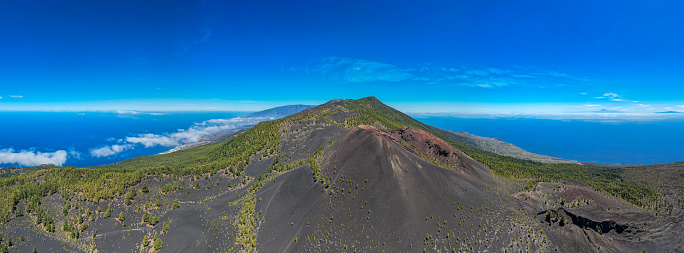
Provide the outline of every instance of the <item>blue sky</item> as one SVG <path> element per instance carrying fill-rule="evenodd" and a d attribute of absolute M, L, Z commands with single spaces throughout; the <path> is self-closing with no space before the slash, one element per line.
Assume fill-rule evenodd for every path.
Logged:
<path fill-rule="evenodd" d="M 37 1 L 0 1 L 0 25 L 3 36 L 0 48 L 0 110 L 45 110 L 50 111 L 111 110 L 172 111 L 217 110 L 258 110 L 285 104 L 318 104 L 334 98 L 355 98 L 374 96 L 403 111 L 419 113 L 581 116 L 592 115 L 669 115 L 656 112 L 684 111 L 684 33 L 678 32 L 684 24 L 684 1 L 429 1 L 343 1 Z"/>

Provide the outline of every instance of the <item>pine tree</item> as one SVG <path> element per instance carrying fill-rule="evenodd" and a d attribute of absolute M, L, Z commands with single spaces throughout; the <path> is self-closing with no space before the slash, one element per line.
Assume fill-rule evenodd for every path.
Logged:
<path fill-rule="evenodd" d="M 154 238 L 154 247 L 156 251 L 161 250 L 163 246 L 163 243 L 159 237 L 158 233 L 156 232 L 155 231 Z"/>

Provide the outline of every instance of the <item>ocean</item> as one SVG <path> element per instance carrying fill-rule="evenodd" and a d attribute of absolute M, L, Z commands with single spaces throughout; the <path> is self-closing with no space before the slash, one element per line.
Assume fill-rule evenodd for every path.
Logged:
<path fill-rule="evenodd" d="M 50 162 L 60 165 L 81 167 L 109 164 L 140 156 L 157 154 L 170 150 L 179 145 L 196 141 L 217 131 L 228 131 L 250 126 L 263 119 L 249 119 L 246 112 L 180 112 L 150 113 L 62 112 L 0 112 L 0 166 L 30 166 Z M 424 123 L 449 130 L 465 132 L 480 136 L 498 138 L 532 152 L 574 161 L 614 164 L 658 164 L 684 160 L 684 121 L 678 120 L 607 123 L 572 120 L 554 120 L 519 118 L 474 118 L 428 117 L 412 115 Z"/>
<path fill-rule="evenodd" d="M 124 112 L 120 113 L 98 112 L 0 112 L 0 161 L 0 166 L 30 166 L 40 162 L 49 161 L 62 162 L 61 155 L 66 152 L 66 160 L 60 165 L 65 166 L 94 166 L 113 163 L 140 156 L 157 154 L 171 149 L 181 143 L 143 142 L 138 139 L 136 143 L 125 142 L 127 137 L 138 138 L 146 135 L 149 140 L 162 139 L 180 131 L 185 132 L 190 128 L 211 119 L 230 119 L 247 114 L 243 112 L 175 112 L 153 113 L 138 113 Z M 25 164 L 16 163 L 17 160 Z M 6 163 L 13 160 L 15 163 Z"/>
<path fill-rule="evenodd" d="M 506 142 L 511 143 L 530 152 L 581 162 L 593 162 L 609 164 L 660 164 L 678 161 L 684 161 L 684 120 L 625 121 L 608 123 L 591 121 L 518 118 L 465 118 L 443 117 L 421 117 L 414 115 L 419 120 L 429 125 L 445 129 L 473 134 L 486 137 L 499 138 Z"/>

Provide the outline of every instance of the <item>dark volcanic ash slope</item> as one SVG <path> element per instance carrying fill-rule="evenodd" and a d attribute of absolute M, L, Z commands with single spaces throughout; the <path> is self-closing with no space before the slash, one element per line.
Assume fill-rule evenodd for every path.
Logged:
<path fill-rule="evenodd" d="M 491 175 L 486 167 L 459 150 L 453 147 L 441 139 L 431 134 L 419 129 L 404 127 L 400 129 L 389 131 L 376 131 L 384 133 L 395 141 L 407 147 L 411 151 L 417 154 L 423 158 L 428 159 L 441 167 L 455 169 L 473 175 L 477 176 L 484 180 L 488 179 Z"/>
<path fill-rule="evenodd" d="M 353 128 L 324 150 L 324 156 L 318 161 L 321 165 L 323 174 L 330 186 L 315 182 L 310 166 L 300 167 L 278 178 L 277 182 L 266 185 L 259 194 L 266 199 L 265 203 L 258 204 L 256 209 L 264 212 L 265 223 L 259 229 L 257 249 L 262 252 L 346 251 L 391 252 L 401 251 L 446 250 L 450 251 L 462 249 L 498 252 L 513 247 L 510 231 L 519 231 L 526 223 L 511 209 L 505 207 L 508 198 L 481 190 L 489 184 L 478 176 L 474 176 L 461 171 L 444 169 L 426 161 L 374 128 L 362 126 Z M 486 171 L 485 167 L 473 160 L 463 159 L 463 163 L 472 169 Z M 529 243 L 531 249 L 547 248 L 551 245 L 540 240 Z M 519 221 L 520 227 L 511 226 L 513 221 Z"/>
<path fill-rule="evenodd" d="M 680 163 L 624 169 L 534 163 L 477 151 L 381 103 L 375 97 L 357 100 L 336 100 L 275 121 L 264 122 L 233 137 L 224 144 L 214 144 L 165 155 L 144 157 L 102 168 L 107 174 L 75 168 L 50 169 L 21 178 L 13 177 L 0 188 L 14 198 L 28 194 L 35 195 L 31 200 L 21 200 L 3 212 L 14 217 L 0 226 L 0 248 L 7 247 L 10 237 L 15 244 L 8 250 L 25 252 L 36 246 L 37 251 L 153 252 L 155 245 L 144 246 L 143 237 L 160 234 L 162 252 L 274 252 L 621 252 L 684 252 L 684 218 L 681 176 L 684 166 Z M 663 199 L 639 207 L 609 194 L 641 185 L 655 185 Z M 97 187 L 101 184 L 111 187 L 90 193 L 99 195 L 119 186 L 116 196 L 91 201 L 87 191 L 68 191 L 69 187 Z M 53 217 L 56 230 L 48 233 L 38 222 L 37 206 Z M 491 174 L 505 170 L 521 173 L 531 165 L 534 171 L 520 177 L 504 178 Z M 51 184 L 60 188 L 42 197 L 28 191 Z M 598 177 L 597 182 L 611 184 L 614 188 L 591 189 L 585 181 L 592 182 L 589 177 Z M 544 183 L 537 176 L 558 173 L 559 179 L 547 178 Z M 128 185 L 114 184 L 109 179 L 131 180 Z M 636 188 L 644 196 L 652 196 L 646 189 Z M 150 217 L 159 218 L 156 226 L 149 221 Z M 112 206 L 111 218 L 104 210 Z M 76 231 L 67 224 L 80 224 Z M 87 179 L 95 184 L 78 184 Z M 620 180 L 640 184 L 619 184 Z M 125 213 L 125 222 L 116 218 Z M 61 181 L 65 176 L 74 180 Z"/>

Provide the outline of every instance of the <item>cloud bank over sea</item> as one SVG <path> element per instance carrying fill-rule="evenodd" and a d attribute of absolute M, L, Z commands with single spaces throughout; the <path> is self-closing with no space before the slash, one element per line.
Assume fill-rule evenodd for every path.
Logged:
<path fill-rule="evenodd" d="M 17 164 L 21 166 L 35 166 L 43 164 L 52 164 L 60 166 L 64 164 L 67 160 L 67 151 L 63 150 L 59 150 L 52 152 L 42 152 L 31 150 L 24 150 L 16 151 L 12 148 L 8 148 L 0 150 L 0 164 Z"/>

